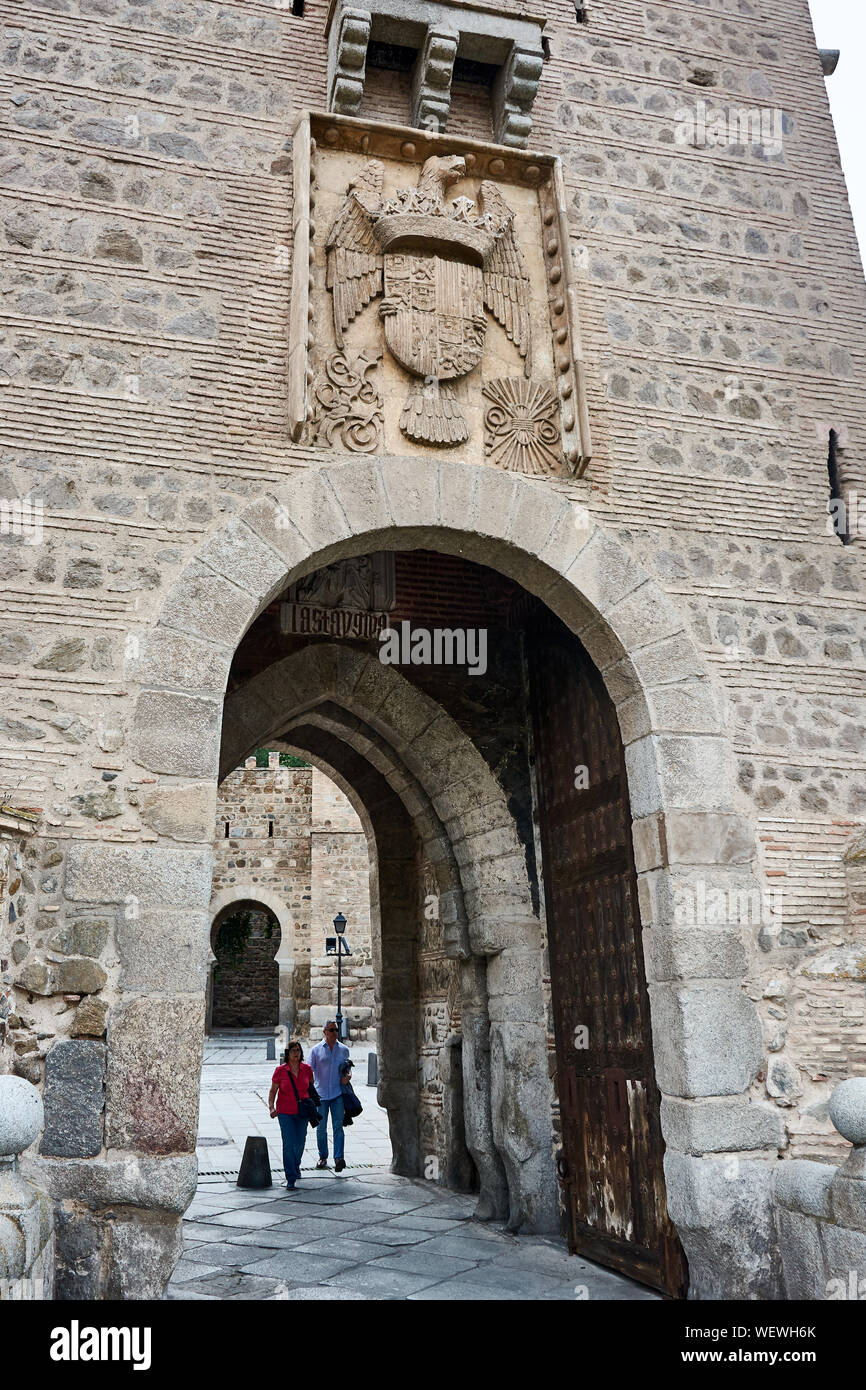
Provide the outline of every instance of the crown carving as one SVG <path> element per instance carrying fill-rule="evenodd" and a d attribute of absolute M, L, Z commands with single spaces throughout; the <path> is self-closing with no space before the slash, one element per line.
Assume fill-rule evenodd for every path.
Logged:
<path fill-rule="evenodd" d="M 473 218 L 471 211 L 476 207 L 472 199 L 461 197 L 447 205 L 441 197 L 421 187 L 404 189 L 381 204 L 378 216 L 373 223 L 373 234 L 382 253 L 424 248 L 483 266 L 487 264 L 500 228 L 489 212 Z"/>

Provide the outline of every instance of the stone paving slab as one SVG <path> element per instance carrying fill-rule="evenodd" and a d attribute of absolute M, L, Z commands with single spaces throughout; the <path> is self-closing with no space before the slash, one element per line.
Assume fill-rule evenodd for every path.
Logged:
<path fill-rule="evenodd" d="M 380 1200 L 372 1196 L 369 1189 L 361 1188 L 349 1180 L 336 1182 L 327 1187 L 317 1184 L 305 1184 L 300 1188 L 296 1188 L 296 1194 L 306 1202 L 312 1202 L 325 1206 L 341 1206 L 363 1201 Z M 284 1188 L 284 1194 L 289 1190 Z"/>
<path fill-rule="evenodd" d="M 357 1259 L 311 1254 L 300 1254 L 294 1250 L 265 1251 L 266 1258 L 252 1260 L 245 1251 L 240 1266 L 243 1273 L 272 1276 L 285 1281 L 308 1284 L 317 1280 L 323 1282 L 357 1264 Z"/>
<path fill-rule="evenodd" d="M 184 1291 L 188 1289 L 194 1294 L 206 1294 L 218 1299 L 231 1300 L 253 1300 L 257 1301 L 268 1298 L 283 1291 L 282 1281 L 271 1278 L 262 1278 L 234 1271 L 220 1276 L 209 1276 L 197 1281 L 192 1285 L 186 1283 L 180 1286 Z"/>
<path fill-rule="evenodd" d="M 404 1299 L 436 1283 L 439 1277 L 433 1274 L 421 1275 L 412 1273 L 381 1269 L 369 1265 L 349 1269 L 327 1280 L 332 1287 L 347 1288 L 360 1288 L 369 1295 Z"/>
<path fill-rule="evenodd" d="M 496 1257 L 498 1250 L 496 1242 L 477 1237 L 473 1234 L 460 1232 L 458 1233 L 435 1236 L 427 1240 L 421 1247 L 426 1253 L 447 1255 L 475 1261 L 491 1260 Z"/>
<path fill-rule="evenodd" d="M 196 1244 L 226 1241 L 226 1228 L 215 1225 L 194 1221 L 185 1221 L 183 1233 L 185 1246 L 189 1247 Z"/>
<path fill-rule="evenodd" d="M 287 1219 L 314 1218 L 348 1227 L 382 1223 L 385 1219 L 380 1211 L 368 1209 L 366 1202 L 348 1204 L 320 1203 L 306 1202 L 302 1193 L 298 1191 L 292 1196 L 287 1197 L 284 1203 L 274 1204 L 273 1211 L 283 1212 Z M 262 1209 L 271 1211 L 271 1206 Z"/>
<path fill-rule="evenodd" d="M 536 1299 L 562 1290 L 564 1281 L 532 1271 L 500 1268 L 495 1262 L 484 1266 L 480 1265 L 473 1268 L 471 1274 L 463 1273 L 453 1281 L 458 1287 L 463 1279 L 471 1283 L 515 1292 L 527 1299 Z M 570 1296 L 574 1298 L 574 1284 L 569 1287 Z"/>
<path fill-rule="evenodd" d="M 244 1247 L 240 1254 L 237 1247 L 226 1244 L 222 1245 L 207 1244 L 184 1249 L 183 1259 L 197 1263 L 218 1265 L 222 1267 L 242 1267 L 257 1258 L 266 1258 L 274 1252 L 266 1247 Z"/>
<path fill-rule="evenodd" d="M 506 1290 L 496 1289 L 490 1286 L 474 1285 L 467 1283 L 461 1283 L 458 1288 L 454 1288 L 455 1280 L 451 1279 L 428 1288 L 420 1292 L 415 1292 L 404 1296 L 413 1301 L 429 1300 L 462 1302 L 467 1301 L 524 1301 L 523 1295 Z"/>
<path fill-rule="evenodd" d="M 234 1210 L 219 1213 L 203 1218 L 199 1224 L 211 1225 L 217 1227 L 233 1227 L 247 1229 L 255 1229 L 278 1225 L 285 1219 L 285 1215 L 273 1211 L 251 1210 Z"/>
<path fill-rule="evenodd" d="M 363 1240 L 379 1245 L 392 1246 L 407 1246 L 423 1242 L 430 1239 L 429 1233 L 417 1230 L 401 1228 L 391 1228 L 385 1225 L 364 1227 Z"/>
<path fill-rule="evenodd" d="M 415 1249 L 390 1253 L 376 1260 L 373 1267 L 377 1269 L 385 1269 L 407 1273 L 424 1274 L 428 1273 L 445 1278 L 477 1268 L 471 1260 L 441 1255 L 437 1255 Z"/>
<path fill-rule="evenodd" d="M 327 1256 L 354 1261 L 359 1264 L 376 1260 L 381 1253 L 381 1245 L 374 1243 L 335 1235 L 330 1237 L 313 1239 L 295 1247 L 298 1253 Z"/>
<path fill-rule="evenodd" d="M 226 1235 L 225 1240 L 232 1245 L 258 1245 L 272 1249 L 298 1248 L 312 1241 L 330 1239 L 337 1244 L 346 1228 L 338 1223 L 302 1219 L 287 1221 L 279 1227 Z"/>
<path fill-rule="evenodd" d="M 469 1217 L 444 1219 L 437 1216 L 427 1216 L 422 1209 L 417 1212 L 406 1213 L 390 1219 L 386 1223 L 386 1228 L 406 1229 L 423 1231 L 431 1235 L 440 1234 L 461 1229 L 469 1221 Z"/>
<path fill-rule="evenodd" d="M 378 1296 L 366 1293 L 361 1289 L 353 1289 L 344 1287 L 333 1287 L 327 1284 L 285 1287 L 283 1291 L 274 1296 L 284 1300 L 299 1301 L 368 1301 Z"/>
<path fill-rule="evenodd" d="M 208 1265 L 195 1262 L 182 1258 L 175 1270 L 172 1277 L 172 1283 L 180 1283 L 194 1279 L 200 1279 L 209 1275 L 225 1273 L 223 1267 L 219 1265 Z"/>

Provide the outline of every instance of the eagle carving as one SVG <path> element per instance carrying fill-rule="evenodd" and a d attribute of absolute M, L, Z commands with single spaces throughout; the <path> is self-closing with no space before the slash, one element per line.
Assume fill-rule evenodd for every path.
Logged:
<path fill-rule="evenodd" d="M 486 329 L 485 308 L 495 317 L 522 357 L 526 376 L 531 376 L 531 331 L 528 282 L 514 226 L 515 215 L 494 183 L 482 181 L 479 208 L 466 196 L 446 202 L 446 190 L 466 173 L 465 159 L 452 155 L 427 158 L 416 188 L 401 189 L 392 198 L 383 198 L 383 164 L 372 159 L 352 183 L 326 238 L 327 288 L 331 290 L 336 344 L 342 351 L 346 329 L 376 295 L 384 295 L 380 308 L 386 344 L 394 359 L 415 378 L 401 413 L 400 428 L 411 439 L 433 445 L 451 445 L 465 441 L 469 432 L 451 383 L 472 371 L 481 361 Z"/>

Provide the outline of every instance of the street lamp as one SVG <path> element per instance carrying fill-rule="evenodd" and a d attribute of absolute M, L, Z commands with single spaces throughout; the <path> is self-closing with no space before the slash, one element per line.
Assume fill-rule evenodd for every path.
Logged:
<path fill-rule="evenodd" d="M 337 1013 L 336 1018 L 338 1037 L 342 1042 L 348 1035 L 348 1029 L 343 1019 L 341 1008 L 341 964 L 343 955 L 351 956 L 350 948 L 344 938 L 347 921 L 340 911 L 335 918 L 333 923 L 337 938 L 326 938 L 326 954 L 336 954 L 338 963 Z"/>

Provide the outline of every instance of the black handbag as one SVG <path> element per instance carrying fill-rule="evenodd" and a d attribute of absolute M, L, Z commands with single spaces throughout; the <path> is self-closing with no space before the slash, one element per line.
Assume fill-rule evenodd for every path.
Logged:
<path fill-rule="evenodd" d="M 287 1066 L 288 1075 L 294 1091 L 299 1115 L 307 1119 L 311 1127 L 317 1127 L 322 1117 L 317 1107 L 318 1094 L 312 1084 L 308 1089 L 312 1094 L 302 1100 L 300 1099 L 297 1086 L 290 1067 Z M 312 1095 L 316 1096 L 316 1100 L 312 1099 Z"/>

